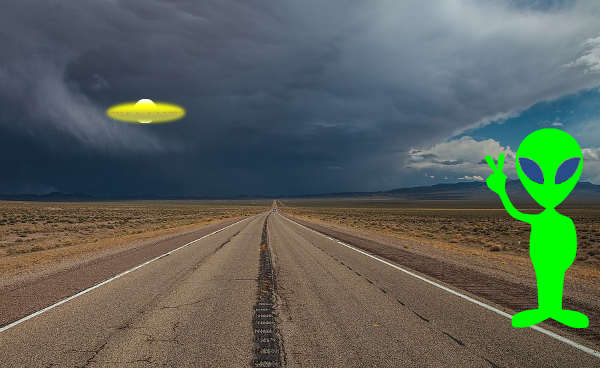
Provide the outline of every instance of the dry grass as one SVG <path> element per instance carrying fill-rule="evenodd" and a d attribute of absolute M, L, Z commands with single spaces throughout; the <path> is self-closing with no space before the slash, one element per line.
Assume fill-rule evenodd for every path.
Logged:
<path fill-rule="evenodd" d="M 335 201 L 320 202 L 284 201 L 283 205 L 286 212 L 298 216 L 345 226 L 359 230 L 381 233 L 407 239 L 434 240 L 459 247 L 475 248 L 493 252 L 500 252 L 528 257 L 529 225 L 515 220 L 508 215 L 505 210 L 486 203 L 474 203 L 432 202 L 410 203 L 394 202 L 386 203 Z M 600 206 L 589 206 L 585 208 L 564 208 L 559 211 L 572 218 L 576 224 L 578 235 L 578 251 L 576 263 L 600 268 Z M 538 210 L 530 210 L 526 212 L 534 213 Z"/>
<path fill-rule="evenodd" d="M 22 202 L 0 201 L 0 273 L 11 273 L 17 270 L 30 268 L 36 265 L 45 264 L 62 260 L 81 254 L 119 246 L 131 241 L 180 231 L 201 225 L 259 213 L 267 210 L 271 203 L 243 201 L 232 202 L 218 201 L 178 201 L 156 202 L 145 201 L 123 202 L 79 202 L 75 203 L 51 202 Z"/>

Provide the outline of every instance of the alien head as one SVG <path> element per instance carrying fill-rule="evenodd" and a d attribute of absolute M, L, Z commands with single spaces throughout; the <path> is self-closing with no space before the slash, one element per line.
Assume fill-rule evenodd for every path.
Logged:
<path fill-rule="evenodd" d="M 582 170 L 582 152 L 576 140 L 564 131 L 556 129 L 540 129 L 528 135 L 521 143 L 516 154 L 516 169 L 518 177 L 527 191 L 536 202 L 545 208 L 553 208 L 559 205 L 571 192 L 580 178 Z"/>

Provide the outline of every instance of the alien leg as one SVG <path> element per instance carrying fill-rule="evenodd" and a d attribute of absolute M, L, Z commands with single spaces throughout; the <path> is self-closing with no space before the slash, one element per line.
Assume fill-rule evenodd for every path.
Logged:
<path fill-rule="evenodd" d="M 564 282 L 564 272 L 556 272 L 546 277 L 548 282 L 545 286 L 548 292 L 543 294 L 542 298 L 538 295 L 540 306 L 551 312 L 550 318 L 551 318 L 567 326 L 574 328 L 585 328 L 589 326 L 589 320 L 587 316 L 580 312 L 572 310 L 566 310 L 562 308 L 563 304 L 562 305 Z"/>
<path fill-rule="evenodd" d="M 565 269 L 561 269 L 557 267 L 551 266 L 550 267 L 536 268 L 536 275 L 538 290 L 538 308 L 546 311 L 553 314 L 556 311 L 562 310 L 563 287 L 564 281 Z"/>
<path fill-rule="evenodd" d="M 512 326 L 516 328 L 520 328 L 529 327 L 533 325 L 537 324 L 549 318 L 551 316 L 546 311 L 539 309 L 529 309 L 531 310 L 526 310 L 515 314 L 512 318 Z"/>
<path fill-rule="evenodd" d="M 539 308 L 545 311 L 549 312 L 551 318 L 567 326 L 575 328 L 585 328 L 589 326 L 589 318 L 584 314 L 576 311 L 563 309 L 563 300 L 564 278 L 565 272 L 554 271 L 544 272 L 539 274 L 536 272 L 538 279 L 538 296 Z"/>
<path fill-rule="evenodd" d="M 557 276 L 555 270 L 548 270 L 545 268 L 535 267 L 538 292 L 538 308 L 519 312 L 512 317 L 512 326 L 517 328 L 528 327 L 539 323 L 551 317 L 554 312 L 562 309 L 562 278 Z M 564 276 L 564 272 L 561 274 Z"/>
<path fill-rule="evenodd" d="M 551 318 L 567 326 L 574 328 L 587 328 L 589 325 L 589 318 L 584 314 L 580 312 L 573 310 L 563 310 L 565 309 L 553 313 Z"/>

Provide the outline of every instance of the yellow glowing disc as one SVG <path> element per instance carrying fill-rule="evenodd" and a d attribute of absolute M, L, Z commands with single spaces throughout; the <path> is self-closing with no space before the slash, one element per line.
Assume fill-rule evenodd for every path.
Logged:
<path fill-rule="evenodd" d="M 113 119 L 126 122 L 139 123 L 160 123 L 172 121 L 179 119 L 185 116 L 185 110 L 181 107 L 174 104 L 159 102 L 155 102 L 149 99 L 142 99 L 136 102 L 129 102 L 111 106 L 106 112 L 107 116 Z"/>

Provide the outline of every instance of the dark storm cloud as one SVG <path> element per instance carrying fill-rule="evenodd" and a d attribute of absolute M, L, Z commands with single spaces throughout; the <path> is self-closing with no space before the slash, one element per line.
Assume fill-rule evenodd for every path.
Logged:
<path fill-rule="evenodd" d="M 593 1 L 541 8 L 498 1 L 479 2 L 349 1 L 277 1 L 272 3 L 245 1 L 93 1 L 61 2 L 20 1 L 3 5 L 0 20 L 0 125 L 3 171 L 0 191 L 57 190 L 102 193 L 151 193 L 198 194 L 285 193 L 379 189 L 418 182 L 403 165 L 410 149 L 435 144 L 468 126 L 512 114 L 537 102 L 598 85 L 598 74 L 583 72 L 592 65 L 572 63 L 585 52 L 585 41 L 600 34 L 597 3 Z M 152 126 L 122 124 L 106 119 L 104 109 L 114 103 L 142 98 L 175 102 L 187 108 L 187 118 L 176 123 Z"/>

